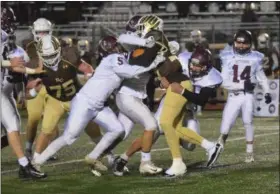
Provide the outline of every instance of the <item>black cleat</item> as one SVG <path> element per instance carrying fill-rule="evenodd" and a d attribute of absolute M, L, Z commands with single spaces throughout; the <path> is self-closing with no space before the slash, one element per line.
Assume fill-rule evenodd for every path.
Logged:
<path fill-rule="evenodd" d="M 29 162 L 27 166 L 24 167 L 20 165 L 19 172 L 19 178 L 22 179 L 42 179 L 47 177 L 47 175 L 46 174 L 39 171 L 35 169 L 31 163 Z"/>
<path fill-rule="evenodd" d="M 207 164 L 208 169 L 209 168 L 211 168 L 214 163 L 215 163 L 223 149 L 223 145 L 219 143 L 216 143 L 216 145 L 208 151 L 208 156 L 209 156 Z"/>
<path fill-rule="evenodd" d="M 122 158 L 118 156 L 115 160 L 114 163 L 113 167 L 113 171 L 114 175 L 119 176 L 123 176 L 127 162 L 127 161 Z"/>

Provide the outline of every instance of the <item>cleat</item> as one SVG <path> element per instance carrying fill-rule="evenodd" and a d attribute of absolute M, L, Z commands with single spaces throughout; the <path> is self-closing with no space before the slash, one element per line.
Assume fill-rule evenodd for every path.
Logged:
<path fill-rule="evenodd" d="M 253 153 L 246 153 L 245 162 L 246 163 L 250 163 L 254 162 L 254 160 Z"/>
<path fill-rule="evenodd" d="M 42 179 L 47 177 L 47 175 L 46 174 L 39 171 L 30 163 L 28 163 L 28 165 L 24 167 L 20 165 L 19 172 L 19 178 L 22 179 Z"/>
<path fill-rule="evenodd" d="M 161 173 L 163 170 L 163 169 L 156 166 L 150 161 L 146 161 L 144 162 L 142 161 L 139 168 L 140 174 L 147 175 L 147 174 L 149 175 L 153 175 Z"/>
<path fill-rule="evenodd" d="M 223 149 L 223 145 L 219 143 L 216 143 L 215 146 L 214 145 L 211 149 L 207 150 L 208 154 L 208 158 L 207 167 L 211 168 L 214 163 L 215 163 Z"/>
<path fill-rule="evenodd" d="M 88 157 L 90 156 L 86 156 L 85 159 L 85 163 L 86 163 L 91 166 L 92 169 L 97 170 L 104 171 L 108 171 L 107 165 L 106 167 L 101 161 L 94 159 Z"/>
<path fill-rule="evenodd" d="M 187 172 L 187 168 L 185 164 L 185 163 L 182 162 L 182 163 L 178 165 L 174 165 L 174 164 L 167 170 L 163 173 L 164 177 L 169 178 L 174 178 L 184 176 Z"/>
<path fill-rule="evenodd" d="M 129 170 L 128 169 L 126 166 L 126 165 L 128 161 L 127 161 L 122 158 L 118 156 L 115 160 L 114 162 L 113 169 L 113 174 L 117 176 L 123 176 L 124 172 Z"/>
<path fill-rule="evenodd" d="M 36 161 L 32 160 L 31 163 L 34 168 L 38 171 L 41 171 L 41 165 L 34 162 Z"/>

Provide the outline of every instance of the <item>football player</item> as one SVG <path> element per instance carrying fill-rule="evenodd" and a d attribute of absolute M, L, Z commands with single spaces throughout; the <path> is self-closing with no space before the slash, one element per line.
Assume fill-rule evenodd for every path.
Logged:
<path fill-rule="evenodd" d="M 25 152 L 28 157 L 32 158 L 32 147 L 36 136 L 37 130 L 38 125 L 43 113 L 44 108 L 44 104 L 47 96 L 47 92 L 44 86 L 43 86 L 36 97 L 32 99 L 27 99 L 27 110 L 28 116 L 26 130 L 26 148 Z M 30 58 L 30 62 L 31 66 L 35 68 L 40 67 L 39 58 L 37 52 L 36 46 L 39 39 L 46 35 L 52 35 L 54 25 L 48 20 L 44 18 L 38 18 L 33 24 L 31 28 L 34 40 L 28 43 L 26 47 L 26 52 Z M 56 126 L 51 140 L 55 139 L 58 135 L 59 131 L 58 126 Z M 39 77 L 38 75 L 36 76 L 29 76 L 28 80 L 34 80 Z"/>
<path fill-rule="evenodd" d="M 257 48 L 256 50 L 264 54 L 263 65 L 264 71 L 266 76 L 271 77 L 272 77 L 274 70 L 276 70 L 279 66 L 279 58 L 276 49 L 271 46 L 270 40 L 270 36 L 266 33 L 263 33 L 258 36 L 257 41 L 258 41 Z"/>
<path fill-rule="evenodd" d="M 220 73 L 211 65 L 211 54 L 208 50 L 198 47 L 191 56 L 187 55 L 186 56 L 184 52 L 179 55 L 179 59 L 182 65 L 183 73 L 189 77 L 190 77 L 192 83 L 195 88 L 195 92 L 193 93 L 189 91 L 183 91 L 184 89 L 180 84 L 175 82 L 171 84 L 171 88 L 172 92 L 178 93 L 188 99 L 188 110 L 184 118 L 184 124 L 189 128 L 197 133 L 200 133 L 199 123 L 195 118 L 191 103 L 197 104 L 203 106 L 208 100 L 211 94 L 215 88 L 221 84 L 222 80 Z M 140 139 L 136 139 L 130 148 L 120 157 L 124 158 L 122 159 L 131 157 L 135 152 L 139 151 L 140 145 L 141 144 L 137 143 Z M 190 151 L 191 151 L 195 148 L 195 144 L 193 144 L 181 138 L 180 143 L 182 147 Z M 164 98 L 163 98 L 155 115 L 158 121 L 160 121 L 160 116 L 162 111 L 162 107 L 164 102 Z M 159 126 L 160 130 L 155 134 L 154 138 L 154 142 L 158 139 L 159 135 L 163 133 L 163 132 Z M 118 166 L 121 171 L 122 169 L 122 164 L 126 162 L 116 161 Z M 169 83 L 165 82 L 165 87 L 168 87 Z M 203 145 L 207 152 L 207 146 Z M 214 143 L 211 144 L 214 146 Z"/>
<path fill-rule="evenodd" d="M 1 113 L 2 116 L 1 121 L 1 127 L 6 128 L 9 143 L 15 154 L 17 156 L 20 167 L 19 170 L 19 178 L 28 179 L 36 179 L 45 178 L 46 174 L 42 173 L 34 168 L 31 163 L 24 154 L 21 142 L 20 133 L 20 116 L 16 107 L 15 100 L 13 97 L 13 90 L 14 84 L 23 81 L 24 73 L 31 74 L 37 73 L 41 73 L 41 71 L 37 72 L 36 70 L 25 67 L 26 63 L 30 61 L 27 55 L 24 50 L 13 42 L 8 42 L 8 33 L 13 34 L 15 29 L 15 16 L 13 11 L 10 7 L 6 6 L 1 3 L 1 70 Z"/>
<path fill-rule="evenodd" d="M 254 130 L 252 122 L 253 120 L 253 106 L 254 96 L 253 94 L 254 88 L 257 82 L 261 85 L 264 91 L 264 97 L 267 104 L 271 103 L 271 95 L 268 93 L 269 89 L 268 83 L 262 67 L 263 54 L 257 51 L 252 51 L 252 36 L 250 31 L 244 30 L 239 30 L 234 36 L 234 40 L 233 49 L 225 52 L 220 55 L 222 63 L 222 73 L 223 81 L 222 86 L 229 91 L 227 102 L 224 108 L 223 113 L 222 121 L 220 129 L 220 134 L 219 141 L 221 144 L 225 144 L 229 133 L 235 122 L 241 110 L 242 112 L 242 118 L 246 134 L 246 155 L 245 162 L 254 162 L 253 152 Z"/>
<path fill-rule="evenodd" d="M 60 119 L 66 112 L 70 110 L 70 103 L 72 99 L 81 87 L 77 79 L 77 71 L 80 70 L 82 65 L 76 66 L 65 60 L 61 58 L 61 49 L 60 44 L 57 38 L 50 35 L 46 35 L 41 38 L 37 44 L 37 51 L 40 58 L 39 62 L 43 62 L 44 70 L 46 71 L 41 77 L 43 85 L 44 85 L 47 93 L 47 98 L 44 105 L 44 111 L 42 125 L 42 130 L 38 138 L 37 138 L 35 151 L 33 159 L 35 159 L 46 147 Z M 87 134 L 91 137 L 94 142 L 98 141 L 101 135 L 99 127 L 94 123 L 90 122 L 86 129 Z M 27 90 L 27 94 L 30 98 L 35 97 L 40 94 L 34 89 Z M 84 73 L 90 73 L 89 71 Z"/>
<path fill-rule="evenodd" d="M 35 163 L 40 165 L 44 163 L 49 157 L 68 144 L 69 145 L 75 141 L 89 121 L 93 120 L 104 127 L 107 131 L 91 153 L 85 157 L 85 161 L 94 169 L 102 171 L 106 171 L 107 167 L 102 164 L 99 160 L 102 153 L 118 138 L 122 139 L 124 135 L 124 131 L 123 127 L 112 110 L 108 107 L 104 107 L 104 104 L 109 96 L 113 93 L 113 91 L 119 88 L 124 78 L 133 78 L 156 67 L 159 63 L 163 61 L 164 57 L 160 56 L 156 57 L 153 63 L 147 68 L 135 65 L 129 65 L 126 60 L 121 48 L 115 37 L 108 36 L 102 39 L 99 44 L 98 49 L 100 56 L 102 59 L 94 74 L 83 87 L 72 101 L 71 104 L 71 110 L 65 126 L 64 134 L 54 141 L 48 147 L 39 157 L 35 158 Z"/>
<path fill-rule="evenodd" d="M 215 162 L 221 150 L 221 144 L 214 144 L 208 141 L 193 131 L 182 126 L 181 122 L 175 122 L 183 119 L 182 116 L 181 111 L 184 105 L 187 101 L 187 99 L 180 95 L 172 92 L 169 86 L 163 103 L 163 107 L 159 123 L 165 134 L 166 139 L 171 151 L 173 159 L 173 166 L 165 172 L 167 176 L 176 176 L 184 174 L 186 170 L 186 165 L 183 163 L 179 145 L 179 137 L 192 143 L 199 144 L 207 148 L 209 155 L 208 164 L 206 165 L 210 166 Z M 157 67 L 156 74 L 162 81 L 162 82 L 167 80 L 170 83 L 176 82 L 181 84 L 186 89 L 190 91 L 193 90 L 191 82 L 186 75 L 182 74 L 182 68 L 180 62 L 176 56 L 171 54 L 167 39 L 162 31 L 158 30 L 163 24 L 153 15 L 149 15 L 141 18 L 137 25 L 137 34 L 139 34 L 141 38 L 146 38 L 152 36 L 156 43 L 152 48 L 139 48 L 133 51 L 129 60 L 130 64 L 140 64 L 147 67 L 158 53 L 162 53 L 167 59 Z"/>

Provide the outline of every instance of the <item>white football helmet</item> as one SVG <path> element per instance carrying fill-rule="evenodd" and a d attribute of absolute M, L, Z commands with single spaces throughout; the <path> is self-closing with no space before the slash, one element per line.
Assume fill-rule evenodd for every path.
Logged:
<path fill-rule="evenodd" d="M 36 42 L 39 41 L 40 38 L 42 38 L 42 36 L 47 35 L 52 35 L 53 30 L 53 26 L 54 26 L 50 21 L 44 18 L 38 18 L 33 24 L 32 28 L 31 26 L 33 37 L 34 35 L 34 39 Z"/>
<path fill-rule="evenodd" d="M 37 47 L 37 51 L 38 55 L 42 61 L 44 66 L 48 67 L 49 68 L 56 67 L 61 60 L 61 46 L 59 41 L 56 37 L 49 35 L 45 35 L 47 36 L 43 36 L 38 42 Z"/>
<path fill-rule="evenodd" d="M 267 33 L 263 33 L 259 35 L 257 39 L 258 41 L 258 46 L 257 44 L 258 49 L 267 48 L 269 48 L 269 40 L 270 38 L 268 34 Z"/>
<path fill-rule="evenodd" d="M 202 39 L 201 31 L 199 30 L 193 30 L 192 32 L 191 30 L 190 37 L 193 43 L 194 42 L 196 44 L 201 43 Z"/>
<path fill-rule="evenodd" d="M 80 55 L 83 56 L 85 53 L 86 52 L 90 51 L 89 50 L 89 42 L 86 40 L 79 40 L 78 43 L 78 50 L 80 51 Z"/>

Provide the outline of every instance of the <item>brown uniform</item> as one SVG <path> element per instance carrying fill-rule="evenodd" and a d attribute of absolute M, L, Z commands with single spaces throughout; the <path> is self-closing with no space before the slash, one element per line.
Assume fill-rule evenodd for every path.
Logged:
<path fill-rule="evenodd" d="M 46 72 L 42 79 L 43 84 L 46 88 L 48 94 L 57 100 L 65 102 L 66 101 L 71 101 L 72 99 L 79 90 L 81 87 L 80 83 L 78 82 L 77 75 L 77 67 L 73 66 L 70 62 L 63 60 L 62 59 L 58 65 L 58 69 L 57 71 L 53 71 L 53 70 L 49 68 L 45 68 Z"/>

